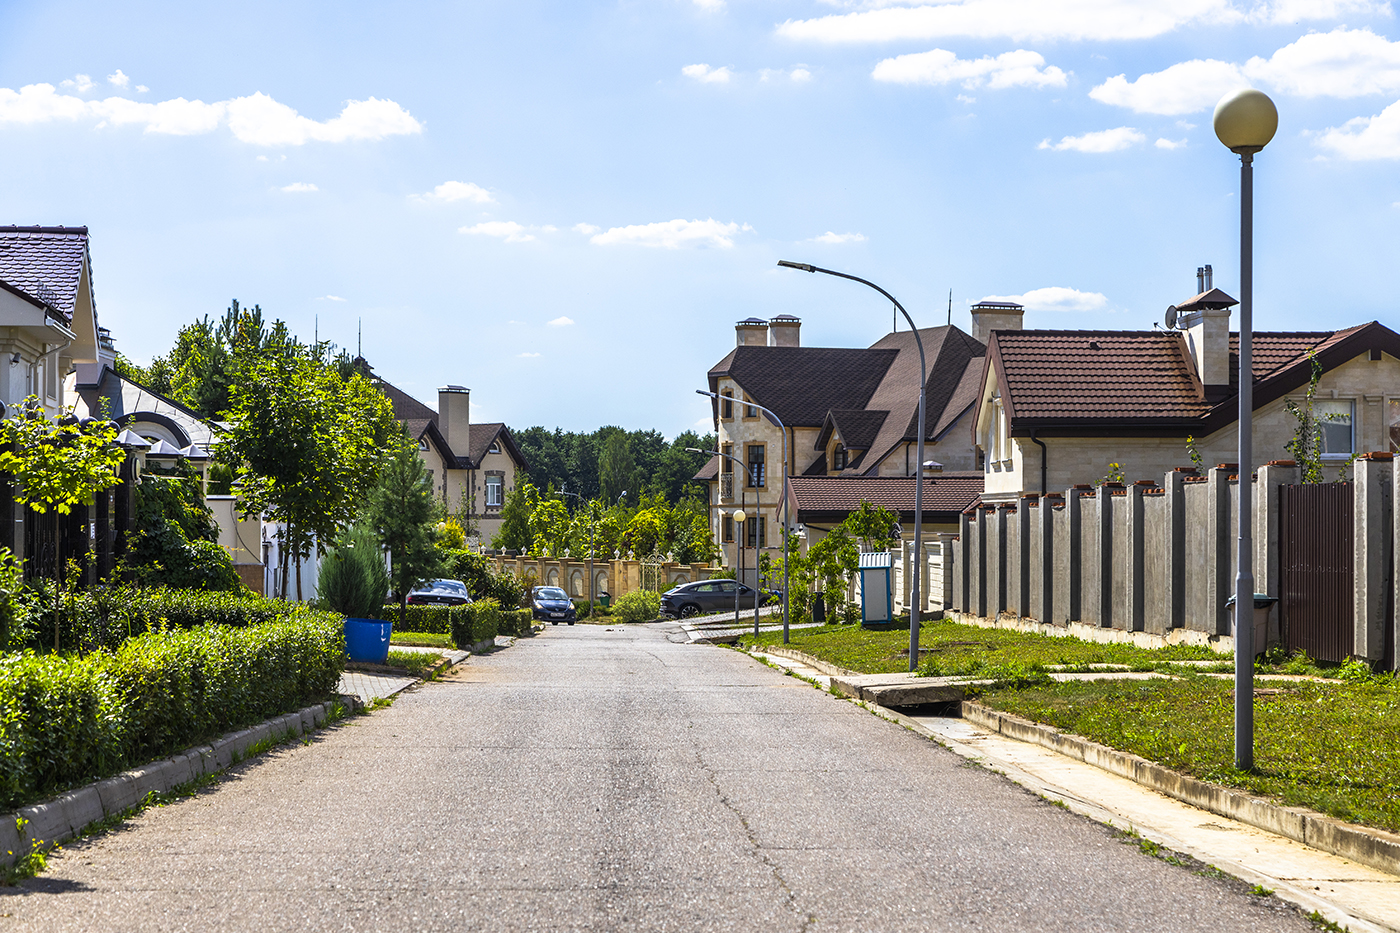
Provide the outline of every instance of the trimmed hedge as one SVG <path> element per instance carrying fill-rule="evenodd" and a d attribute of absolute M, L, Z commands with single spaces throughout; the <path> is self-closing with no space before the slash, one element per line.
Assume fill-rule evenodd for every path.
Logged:
<path fill-rule="evenodd" d="M 501 612 L 501 619 L 499 629 L 499 634 L 517 637 L 525 637 L 531 635 L 533 631 L 532 611 L 528 609 L 513 610 Z"/>
<path fill-rule="evenodd" d="M 153 631 L 128 640 L 116 651 L 99 650 L 84 657 L 23 653 L 0 658 L 0 807 L 10 808 L 104 776 L 329 697 L 336 690 L 344 665 L 343 623 L 339 615 L 302 610 L 288 613 L 281 620 L 236 627 L 214 625 L 186 630 Z"/>
<path fill-rule="evenodd" d="M 454 612 L 459 612 L 465 607 L 437 605 L 409 605 L 404 607 L 403 620 L 400 620 L 398 604 L 386 604 L 380 617 L 393 622 L 394 631 L 439 634 L 449 634 L 452 630 L 452 618 Z"/>
<path fill-rule="evenodd" d="M 465 606 L 451 607 L 450 613 L 451 625 L 451 633 L 454 645 L 460 650 L 468 650 L 474 645 L 484 641 L 493 641 L 500 629 L 502 613 L 494 598 L 477 601 Z"/>

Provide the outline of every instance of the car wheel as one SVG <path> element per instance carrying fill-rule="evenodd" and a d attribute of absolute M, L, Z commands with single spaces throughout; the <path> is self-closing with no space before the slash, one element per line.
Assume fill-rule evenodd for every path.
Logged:
<path fill-rule="evenodd" d="M 557 625 L 559 623 L 556 621 L 554 621 L 550 623 L 553 625 Z"/>
<path fill-rule="evenodd" d="M 571 626 L 575 624 L 576 623 L 572 620 L 569 620 L 567 624 Z"/>
<path fill-rule="evenodd" d="M 680 612 L 680 618 L 690 618 L 699 614 L 699 607 L 694 604 L 686 604 L 681 607 Z"/>

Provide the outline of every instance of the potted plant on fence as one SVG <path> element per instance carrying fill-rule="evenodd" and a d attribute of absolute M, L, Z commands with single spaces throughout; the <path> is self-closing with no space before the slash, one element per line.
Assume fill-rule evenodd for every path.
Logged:
<path fill-rule="evenodd" d="M 371 528 L 358 524 L 344 534 L 322 561 L 318 579 L 318 594 L 329 608 L 345 615 L 344 632 L 347 653 L 351 661 L 383 663 L 387 660 L 393 623 L 381 619 L 389 586 L 389 578 L 377 537 Z"/>

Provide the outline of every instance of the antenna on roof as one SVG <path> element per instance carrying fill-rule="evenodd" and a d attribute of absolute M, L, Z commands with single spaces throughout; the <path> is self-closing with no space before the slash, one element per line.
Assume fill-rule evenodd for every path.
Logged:
<path fill-rule="evenodd" d="M 952 297 L 952 290 L 951 287 L 949 292 L 948 309 L 948 317 L 947 322 L 948 326 L 951 326 Z"/>
<path fill-rule="evenodd" d="M 314 315 L 313 334 L 313 344 L 319 344 L 319 314 Z"/>
<path fill-rule="evenodd" d="M 357 357 L 362 358 L 362 317 L 357 319 Z"/>

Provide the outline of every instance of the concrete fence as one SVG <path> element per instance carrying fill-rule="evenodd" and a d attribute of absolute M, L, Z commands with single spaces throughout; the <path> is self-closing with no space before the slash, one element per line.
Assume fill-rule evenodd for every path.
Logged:
<path fill-rule="evenodd" d="M 1166 473 L 1162 482 L 1084 484 L 1050 495 L 1024 495 L 1014 502 L 982 502 L 962 516 L 959 536 L 940 536 L 941 558 L 930 569 L 947 618 L 1150 645 L 1199 642 L 1227 652 L 1233 648 L 1231 615 L 1225 604 L 1234 591 L 1239 483 L 1233 466 L 1222 465 L 1200 474 L 1191 468 Z M 1357 459 L 1350 489 L 1354 523 L 1352 574 L 1354 597 L 1350 622 L 1354 633 L 1352 654 L 1392 666 L 1397 618 L 1395 547 L 1400 472 L 1393 470 L 1390 453 L 1377 453 Z M 1280 526 L 1280 489 L 1301 482 L 1300 470 L 1290 461 L 1275 461 L 1260 468 L 1247 489 L 1252 498 L 1255 592 L 1284 597 L 1284 530 Z M 1289 584 L 1294 616 L 1309 598 L 1306 575 L 1290 571 Z M 1282 639 L 1278 604 L 1269 612 L 1268 643 Z"/>

